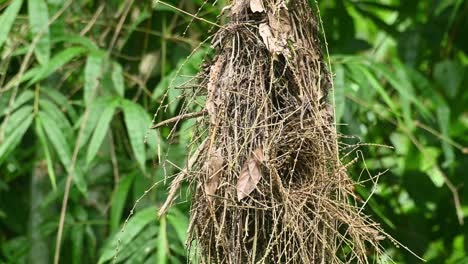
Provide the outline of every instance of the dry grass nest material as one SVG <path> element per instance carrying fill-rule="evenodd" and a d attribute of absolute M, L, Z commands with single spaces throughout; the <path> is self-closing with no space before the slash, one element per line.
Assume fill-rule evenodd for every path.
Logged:
<path fill-rule="evenodd" d="M 216 54 L 212 60 L 204 64 L 189 94 L 185 94 L 185 108 L 181 111 L 185 114 L 197 98 L 206 98 L 202 111 L 181 115 L 173 120 L 199 116 L 193 143 L 199 147 L 191 155 L 184 170 L 173 180 L 168 200 L 159 213 L 164 214 L 176 195 L 181 182 L 186 179 L 191 183 L 193 193 L 188 245 L 196 245 L 191 250 L 197 254 L 200 263 L 367 263 L 379 257 L 382 251 L 379 245 L 383 233 L 377 225 L 361 213 L 362 209 L 349 201 L 354 197 L 352 190 L 353 183 L 346 173 L 348 164 L 343 164 L 339 157 L 341 149 L 333 122 L 333 109 L 327 98 L 331 85 L 331 78 L 324 61 L 318 36 L 318 23 L 306 0 L 237 0 L 224 10 L 229 12 L 230 21 L 213 36 L 212 41 Z"/>

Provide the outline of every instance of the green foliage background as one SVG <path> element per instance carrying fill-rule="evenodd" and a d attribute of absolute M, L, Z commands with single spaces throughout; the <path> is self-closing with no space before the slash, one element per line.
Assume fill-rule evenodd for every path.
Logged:
<path fill-rule="evenodd" d="M 139 0 L 0 0 L 0 263 L 52 263 L 62 204 L 67 184 L 67 174 L 73 177 L 64 221 L 60 263 L 106 263 L 112 260 L 116 246 L 120 248 L 118 263 L 185 263 L 188 258 L 184 251 L 189 205 L 185 197 L 162 219 L 156 218 L 156 210 L 164 200 L 167 188 L 161 183 L 140 199 L 147 189 L 164 178 L 164 169 L 158 163 L 155 153 L 172 148 L 168 159 L 180 167 L 184 166 L 186 146 L 190 140 L 190 120 L 178 127 L 179 134 L 177 142 L 165 142 L 168 129 L 163 129 L 159 140 L 155 132 L 148 130 L 153 114 L 161 104 L 172 102 L 155 120 L 159 121 L 176 115 L 180 106 L 180 90 L 170 89 L 165 97 L 168 87 L 182 84 L 188 76 L 195 74 L 204 57 L 210 55 L 209 42 L 205 41 L 215 28 L 161 3 Z M 468 217 L 468 195 L 464 184 L 468 174 L 468 111 L 468 49 L 468 2 L 461 0 L 383 0 L 379 1 L 327 0 L 319 3 L 334 73 L 336 112 L 340 132 L 354 138 L 342 138 L 346 142 L 363 142 L 393 146 L 393 149 L 368 145 L 362 148 L 362 156 L 350 172 L 361 183 L 355 191 L 365 200 L 372 194 L 365 210 L 391 235 L 430 263 L 468 263 L 468 226 L 460 223 Z M 222 22 L 217 16 L 226 2 L 172 0 L 165 2 L 208 20 Z M 388 253 L 397 263 L 418 263 L 417 259 L 402 248 L 385 241 Z M 370 175 L 376 175 L 388 169 L 374 189 Z M 123 233 L 119 232 L 129 214 L 133 214 Z M 166 168 L 169 175 L 176 173 L 177 169 Z"/>

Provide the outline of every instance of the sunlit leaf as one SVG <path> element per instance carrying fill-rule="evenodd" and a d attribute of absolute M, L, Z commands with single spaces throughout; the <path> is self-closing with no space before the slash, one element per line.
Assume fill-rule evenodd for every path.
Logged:
<path fill-rule="evenodd" d="M 111 76 L 114 88 L 119 95 L 123 97 L 124 95 L 125 85 L 123 71 L 122 67 L 119 63 L 115 62 L 112 65 L 112 71 Z"/>
<path fill-rule="evenodd" d="M 22 5 L 23 1 L 24 0 L 13 0 L 0 17 L 0 49 L 1 49 L 9 34 L 13 24 L 20 9 Z"/>
<path fill-rule="evenodd" d="M 44 0 L 28 0 L 28 9 L 30 29 L 32 34 L 33 38 L 40 36 L 38 41 L 34 50 L 36 57 L 40 64 L 45 64 L 49 63 L 51 46 L 50 40 L 49 21 L 49 14 L 47 4 Z"/>

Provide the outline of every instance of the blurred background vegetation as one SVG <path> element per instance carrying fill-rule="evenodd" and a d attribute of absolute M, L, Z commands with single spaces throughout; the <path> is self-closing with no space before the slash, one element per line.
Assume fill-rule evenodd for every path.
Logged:
<path fill-rule="evenodd" d="M 176 115 L 181 105 L 180 90 L 168 88 L 183 84 L 187 77 L 195 75 L 202 60 L 210 57 L 209 36 L 217 29 L 161 2 L 137 0 L 0 0 L 0 263 L 53 263 L 58 232 L 61 243 L 60 263 L 105 263 L 111 261 L 117 246 L 119 250 L 118 263 L 183 263 L 187 261 L 184 246 L 190 206 L 185 195 L 163 220 L 155 216 L 166 195 L 166 185 L 158 184 L 141 199 L 146 190 L 178 170 L 160 167 L 156 153 L 171 148 L 168 159 L 180 167 L 184 167 L 186 146 L 190 141 L 190 120 L 179 126 L 177 141 L 165 142 L 169 128 L 162 129 L 160 136 L 147 130 L 159 105 L 171 102 L 170 106 L 159 113 L 156 122 Z M 365 200 L 372 195 L 365 209 L 391 235 L 430 263 L 468 263 L 468 224 L 468 195 L 464 183 L 468 175 L 468 93 L 466 88 L 468 83 L 468 2 L 463 0 L 328 0 L 318 1 L 334 74 L 336 112 L 339 132 L 356 137 L 343 137 L 344 142 L 362 142 L 392 146 L 394 150 L 370 145 L 363 146 L 359 163 L 350 170 L 351 176 L 362 182 L 355 191 Z M 228 1 L 173 0 L 164 2 L 207 20 L 222 23 L 219 13 Z M 388 254 L 396 263 L 419 263 L 403 248 L 384 241 Z M 374 188 L 372 176 L 388 170 L 378 178 L 378 185 Z M 124 233 L 119 232 L 130 214 Z"/>

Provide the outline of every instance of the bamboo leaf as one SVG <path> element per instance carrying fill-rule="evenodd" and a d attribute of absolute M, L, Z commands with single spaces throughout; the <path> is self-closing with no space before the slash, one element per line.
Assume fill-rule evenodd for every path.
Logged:
<path fill-rule="evenodd" d="M 184 245 L 187 239 L 187 232 L 189 224 L 188 217 L 174 207 L 173 209 L 171 209 L 167 215 L 167 219 L 170 224 L 174 229 L 179 240 Z"/>
<path fill-rule="evenodd" d="M 450 109 L 444 102 L 443 104 L 439 104 L 439 106 L 437 109 L 437 118 L 439 125 L 440 130 L 442 134 L 446 139 L 447 140 L 442 140 L 442 149 L 444 154 L 445 160 L 443 166 L 446 167 L 453 163 L 455 160 L 455 154 L 452 145 L 447 142 L 448 139 L 450 139 L 449 130 L 450 132 Z"/>
<path fill-rule="evenodd" d="M 119 254 L 119 259 L 123 260 L 127 258 L 125 264 L 143 263 L 147 256 L 152 253 L 157 244 L 157 240 L 158 228 L 151 225 L 146 228 L 144 232 L 137 236 L 135 240 L 122 250 Z M 156 261 L 152 263 L 157 263 Z"/>
<path fill-rule="evenodd" d="M 335 71 L 336 75 L 336 80 L 334 84 L 335 107 L 335 119 L 338 124 L 344 114 L 345 106 L 345 91 L 346 87 L 345 86 L 345 71 L 343 66 L 338 64 Z"/>
<path fill-rule="evenodd" d="M 390 72 L 387 68 L 380 64 L 372 64 L 372 70 L 376 73 L 381 74 L 392 86 L 398 93 L 401 97 L 406 99 L 413 103 L 421 112 L 421 114 L 428 116 L 430 115 L 428 111 L 422 104 L 419 100 L 417 100 L 411 85 L 410 83 L 406 81 L 406 74 L 401 72 L 404 68 L 400 63 L 395 60 L 394 62 L 398 71 L 400 71 L 399 78 L 396 78 L 395 75 Z"/>
<path fill-rule="evenodd" d="M 90 100 L 93 90 L 98 89 L 100 78 L 103 72 L 104 61 L 104 57 L 100 54 L 96 53 L 93 53 L 88 56 L 85 67 L 84 74 L 85 83 L 84 84 L 84 100 L 87 105 Z"/>
<path fill-rule="evenodd" d="M 116 190 L 113 194 L 111 199 L 111 203 L 112 207 L 111 206 L 110 221 L 110 229 L 111 233 L 117 232 L 122 216 L 123 209 L 131 186 L 135 177 L 135 174 L 130 174 L 121 179 L 117 186 Z"/>
<path fill-rule="evenodd" d="M 363 67 L 359 67 L 362 71 L 362 72 L 367 78 L 367 79 L 371 85 L 377 92 L 381 96 L 384 101 L 389 107 L 393 112 L 394 114 L 398 114 L 398 110 L 396 106 L 390 97 L 387 93 L 385 89 L 379 82 L 376 78 L 370 71 Z"/>
<path fill-rule="evenodd" d="M 86 125 L 82 133 L 82 134 L 79 147 L 80 149 L 85 145 L 87 144 L 89 139 L 93 133 L 98 123 L 100 115 L 103 112 L 107 105 L 112 104 L 112 98 L 106 97 L 104 98 L 98 98 L 91 104 L 87 120 L 86 121 Z M 83 121 L 84 113 L 83 115 L 80 122 L 77 122 L 77 124 L 81 125 L 82 119 Z"/>
<path fill-rule="evenodd" d="M 119 95 L 123 97 L 124 95 L 125 85 L 123 71 L 122 67 L 119 63 L 115 62 L 112 65 L 112 71 L 111 76 L 114 88 Z"/>
<path fill-rule="evenodd" d="M 13 0 L 11 4 L 7 7 L 3 14 L 3 15 L 0 16 L 0 49 L 1 49 L 9 34 L 13 24 L 22 5 L 23 1 L 24 0 Z"/>
<path fill-rule="evenodd" d="M 40 117 L 41 116 L 37 116 L 36 119 L 35 126 L 36 124 L 36 134 L 38 137 L 40 142 L 43 149 L 47 164 L 47 168 L 50 181 L 54 191 L 56 190 L 56 177 L 55 172 L 53 167 L 53 163 L 49 149 L 45 135 Z"/>
<path fill-rule="evenodd" d="M 89 145 L 86 158 L 86 163 L 88 167 L 95 157 L 107 133 L 115 111 L 116 105 L 115 101 L 106 107 L 102 113 L 99 119 L 96 129 L 95 129 Z"/>
<path fill-rule="evenodd" d="M 135 214 L 128 222 L 124 231 L 115 233 L 111 239 L 106 245 L 103 250 L 100 258 L 97 264 L 100 264 L 112 259 L 116 252 L 116 247 L 124 248 L 131 243 L 134 239 L 147 225 L 156 220 L 156 207 L 149 207 Z"/>
<path fill-rule="evenodd" d="M 11 109 L 11 111 L 13 111 L 34 98 L 34 94 L 32 91 L 28 90 L 26 90 L 19 95 L 15 101 Z M 3 110 L 0 114 L 0 117 L 6 115 L 9 109 L 6 105 Z"/>
<path fill-rule="evenodd" d="M 50 38 L 49 21 L 49 17 L 47 3 L 43 0 L 28 0 L 28 15 L 31 32 L 33 37 L 34 38 L 40 34 L 40 38 L 34 50 L 36 57 L 40 64 L 48 64 L 50 57 Z"/>
<path fill-rule="evenodd" d="M 7 158 L 9 153 L 14 150 L 19 143 L 31 124 L 33 119 L 32 112 L 32 107 L 23 107 L 23 108 L 14 113 L 10 118 L 11 120 L 9 125 L 6 130 L 4 141 L 0 143 L 0 164 Z"/>
<path fill-rule="evenodd" d="M 31 79 L 30 80 L 27 85 L 29 86 L 48 77 L 57 70 L 63 67 L 67 63 L 73 59 L 85 53 L 86 49 L 79 47 L 72 47 L 60 52 L 52 58 L 50 60 L 47 64 L 43 65 L 38 68 L 34 68 L 27 72 L 20 81 L 21 82 Z M 34 74 L 29 73 L 33 72 Z"/>
<path fill-rule="evenodd" d="M 39 115 L 43 123 L 45 132 L 52 144 L 59 157 L 60 160 L 63 165 L 69 174 L 72 163 L 72 158 L 70 146 L 67 141 L 64 135 L 52 117 L 48 113 L 40 111 L 38 115 Z M 80 167 L 75 165 L 75 167 L 72 175 L 74 182 L 79 190 L 84 194 L 88 193 L 87 192 L 87 187 L 82 173 Z"/>
<path fill-rule="evenodd" d="M 133 153 L 142 170 L 145 171 L 146 156 L 144 143 L 145 133 L 148 128 L 149 124 L 145 124 L 146 122 L 145 117 L 146 113 L 142 107 L 126 99 L 123 103 L 124 118 L 127 129 L 128 134 L 133 151 Z"/>

